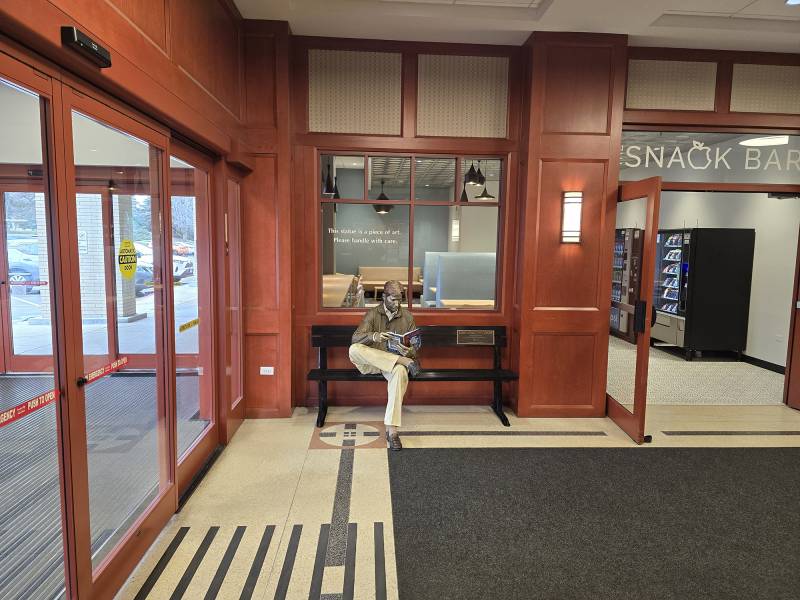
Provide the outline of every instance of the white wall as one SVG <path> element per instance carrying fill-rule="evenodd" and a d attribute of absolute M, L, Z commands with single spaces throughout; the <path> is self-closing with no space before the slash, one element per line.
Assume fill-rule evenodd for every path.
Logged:
<path fill-rule="evenodd" d="M 756 229 L 754 261 L 746 354 L 785 367 L 792 301 L 792 290 L 800 224 L 800 198 L 782 199 L 770 198 L 764 193 L 678 192 L 662 192 L 659 229 L 692 228 L 698 227 L 751 228 Z M 638 206 L 618 205 L 617 227 L 632 227 L 642 220 Z"/>

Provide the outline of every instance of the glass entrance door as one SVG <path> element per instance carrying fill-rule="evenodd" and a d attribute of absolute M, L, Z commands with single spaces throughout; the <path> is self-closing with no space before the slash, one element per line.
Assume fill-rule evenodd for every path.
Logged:
<path fill-rule="evenodd" d="M 622 185 L 616 210 L 610 305 L 609 341 L 607 375 L 607 410 L 609 417 L 638 444 L 651 440 L 645 434 L 645 417 L 651 321 L 653 305 L 654 268 L 660 197 L 661 179 L 657 177 Z"/>
<path fill-rule="evenodd" d="M 78 355 L 76 363 L 82 366 L 77 374 L 72 402 L 82 408 L 84 423 L 75 423 L 73 454 L 83 454 L 85 469 L 79 470 L 76 485 L 85 503 L 79 508 L 84 529 L 78 531 L 79 569 L 99 594 L 115 576 L 115 564 L 126 557 L 118 550 L 136 541 L 158 510 L 174 508 L 172 455 L 167 420 L 168 374 L 172 365 L 166 343 L 166 292 L 163 282 L 169 254 L 165 251 L 164 189 L 167 137 L 98 101 L 65 86 L 63 115 L 68 139 L 67 172 L 71 174 L 67 203 L 71 250 L 77 272 L 70 281 L 71 317 L 77 326 L 71 349 Z"/>
<path fill-rule="evenodd" d="M 0 370 L 0 553 L 0 598 L 60 598 L 66 587 L 64 516 L 63 504 L 65 500 L 62 430 L 61 378 L 54 359 L 56 302 L 49 275 L 53 263 L 51 211 L 54 201 L 49 188 L 51 150 L 48 133 L 51 126 L 52 81 L 0 52 L 0 162 Z"/>
<path fill-rule="evenodd" d="M 214 393 L 212 318 L 212 289 L 209 173 L 211 166 L 207 159 L 197 153 L 173 144 L 169 173 L 170 194 L 169 207 L 171 247 L 168 251 L 174 301 L 171 327 L 174 331 L 175 361 L 175 386 L 179 493 L 186 488 L 218 444 L 217 423 L 217 409 Z"/>

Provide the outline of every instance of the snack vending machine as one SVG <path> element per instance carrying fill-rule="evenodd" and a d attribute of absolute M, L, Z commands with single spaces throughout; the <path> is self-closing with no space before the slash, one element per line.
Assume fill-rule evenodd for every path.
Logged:
<path fill-rule="evenodd" d="M 655 321 L 651 330 L 651 340 L 682 348 L 686 359 L 691 360 L 696 351 L 731 351 L 741 355 L 746 346 L 755 236 L 755 229 L 696 228 L 695 229 L 659 230 L 656 243 L 654 294 Z"/>
<path fill-rule="evenodd" d="M 610 316 L 610 334 L 636 344 L 636 335 L 633 325 L 633 309 L 639 298 L 643 241 L 643 233 L 642 229 L 627 228 L 615 230 L 614 259 L 612 271 L 611 309 Z"/>

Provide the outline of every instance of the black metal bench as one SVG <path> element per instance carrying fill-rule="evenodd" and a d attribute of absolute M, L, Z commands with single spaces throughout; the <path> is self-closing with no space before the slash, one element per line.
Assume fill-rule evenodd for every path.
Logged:
<path fill-rule="evenodd" d="M 502 382 L 516 380 L 519 376 L 512 371 L 501 368 L 501 349 L 507 346 L 506 328 L 502 326 L 486 327 L 467 326 L 463 327 L 451 326 L 423 326 L 422 330 L 423 348 L 421 360 L 424 367 L 426 354 L 432 355 L 430 348 L 460 346 L 484 346 L 493 348 L 494 365 L 489 369 L 423 369 L 409 381 L 492 381 L 494 385 L 492 408 L 504 426 L 510 426 L 509 422 L 503 411 Z M 311 370 L 308 374 L 308 381 L 318 381 L 319 391 L 319 402 L 317 426 L 323 427 L 327 411 L 327 382 L 332 381 L 386 381 L 381 374 L 363 375 L 356 369 L 329 369 L 327 350 L 333 347 L 349 347 L 356 327 L 348 326 L 312 326 L 312 346 L 319 349 L 318 368 Z"/>

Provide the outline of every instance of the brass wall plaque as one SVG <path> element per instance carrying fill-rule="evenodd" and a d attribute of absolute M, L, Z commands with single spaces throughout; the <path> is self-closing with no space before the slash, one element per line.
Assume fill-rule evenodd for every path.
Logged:
<path fill-rule="evenodd" d="M 494 330 L 457 330 L 457 345 L 494 345 L 495 341 Z"/>

